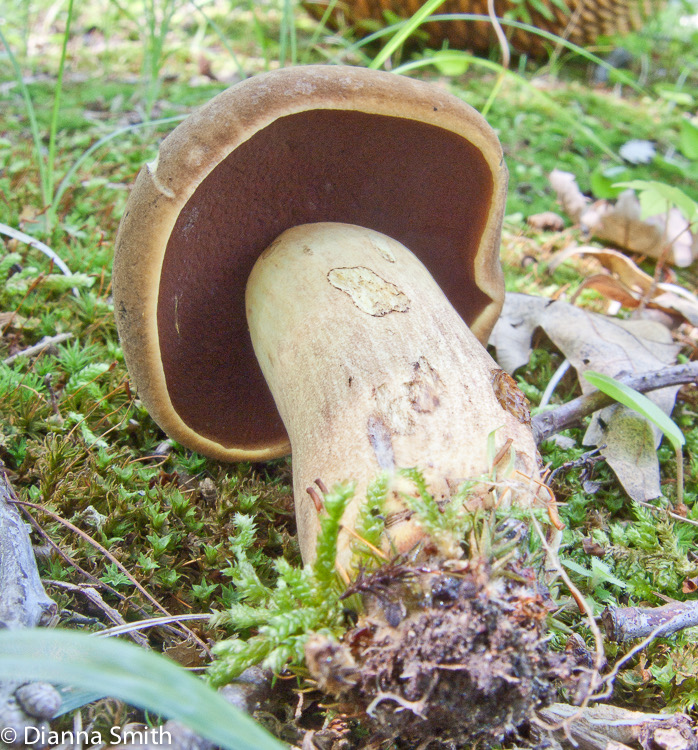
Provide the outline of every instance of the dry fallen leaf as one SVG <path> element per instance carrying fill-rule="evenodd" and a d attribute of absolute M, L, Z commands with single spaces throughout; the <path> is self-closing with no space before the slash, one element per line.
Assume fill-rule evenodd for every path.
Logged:
<path fill-rule="evenodd" d="M 596 274 L 585 279 L 575 292 L 575 298 L 585 289 L 589 288 L 594 290 L 610 301 L 616 302 L 622 306 L 631 309 L 635 309 L 640 306 L 640 302 L 630 289 L 620 281 L 614 277 L 606 274 Z M 613 312 L 609 310 L 606 312 Z"/>
<path fill-rule="evenodd" d="M 581 375 L 586 370 L 595 370 L 614 377 L 656 370 L 673 363 L 680 348 L 672 340 L 670 332 L 661 324 L 645 320 L 618 320 L 578 308 L 566 302 L 513 293 L 507 295 L 503 311 L 490 340 L 496 350 L 500 366 L 510 372 L 527 363 L 531 353 L 533 332 L 540 327 L 576 369 L 584 394 L 594 389 Z M 662 434 L 641 416 L 623 406 L 613 405 L 594 415 L 584 438 L 584 445 L 604 446 L 601 452 L 630 496 L 635 500 L 647 500 L 661 495 L 656 449 Z M 647 395 L 667 413 L 671 415 L 678 386 L 656 391 Z"/>
<path fill-rule="evenodd" d="M 580 191 L 573 174 L 554 169 L 549 176 L 549 180 L 563 209 L 573 221 L 578 222 L 586 233 L 606 243 L 653 258 L 660 258 L 669 243 L 670 249 L 668 260 L 681 268 L 690 265 L 698 254 L 698 238 L 692 235 L 687 221 L 678 209 L 672 209 L 667 216 L 654 216 L 645 220 L 641 219 L 641 206 L 633 190 L 625 190 L 614 203 L 604 200 L 591 203 Z"/>
<path fill-rule="evenodd" d="M 698 326 L 698 297 L 695 295 L 669 284 L 659 284 L 657 287 L 657 294 L 653 298 L 651 306 L 671 312 L 679 312 L 692 326 Z"/>
<path fill-rule="evenodd" d="M 584 287 L 590 287 L 609 299 L 614 300 L 629 309 L 636 309 L 644 300 L 647 307 L 661 310 L 675 317 L 680 316 L 693 325 L 698 327 L 698 296 L 679 286 L 665 283 L 655 284 L 653 278 L 637 266 L 632 259 L 616 250 L 595 248 L 590 246 L 573 246 L 557 253 L 552 259 L 548 267 L 551 272 L 566 261 L 577 256 L 593 256 L 606 269 L 612 274 L 605 279 L 600 275 L 591 276 L 583 282 L 577 293 Z"/>
<path fill-rule="evenodd" d="M 588 537 L 582 540 L 582 544 L 584 552 L 589 555 L 598 557 L 602 558 L 606 555 L 606 550 L 603 545 L 595 541 L 592 538 Z"/>
<path fill-rule="evenodd" d="M 548 267 L 551 272 L 558 268 L 562 263 L 576 256 L 592 256 L 625 285 L 635 292 L 643 294 L 648 292 L 652 288 L 653 278 L 637 266 L 631 258 L 616 250 L 585 245 L 578 245 L 569 247 L 555 254 L 551 260 Z"/>
<path fill-rule="evenodd" d="M 557 195 L 557 199 L 565 213 L 575 222 L 579 221 L 582 213 L 586 208 L 590 200 L 582 194 L 577 184 L 575 176 L 571 173 L 555 169 L 549 174 L 549 180 Z"/>
<path fill-rule="evenodd" d="M 21 329 L 26 320 L 26 319 L 13 311 L 6 312 L 2 311 L 0 314 L 0 334 L 3 334 L 7 330 L 11 328 L 14 329 Z"/>
<path fill-rule="evenodd" d="M 678 209 L 672 209 L 667 216 L 654 216 L 642 221 L 640 217 L 640 204 L 633 191 L 625 191 L 618 199 L 615 205 L 605 203 L 604 210 L 594 209 L 594 205 L 580 217 L 580 223 L 587 233 L 602 241 L 648 257 L 659 258 L 668 244 L 672 247 L 667 259 L 676 266 L 685 267 L 693 263 L 693 239 L 686 220 Z"/>

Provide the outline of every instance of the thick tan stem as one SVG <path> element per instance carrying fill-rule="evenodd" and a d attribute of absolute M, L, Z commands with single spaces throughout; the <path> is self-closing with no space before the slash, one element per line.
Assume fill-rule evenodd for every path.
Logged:
<path fill-rule="evenodd" d="M 465 480 L 489 474 L 492 460 L 487 438 L 495 433 L 495 453 L 510 443 L 521 482 L 502 502 L 532 503 L 538 485 L 523 478 L 537 476 L 536 449 L 531 430 L 501 405 L 492 387 L 497 366 L 461 319 L 420 261 L 403 245 L 379 233 L 352 225 L 322 223 L 297 226 L 283 233 L 259 258 L 249 278 L 246 299 L 248 321 L 255 352 L 289 435 L 292 448 L 294 488 L 300 542 L 304 560 L 313 560 L 319 515 L 307 489 L 318 477 L 329 487 L 338 482 L 356 481 L 356 496 L 343 517 L 344 526 L 352 525 L 368 484 L 379 472 L 414 466 L 421 468 L 436 499 L 447 499 Z M 408 519 L 390 526 L 391 541 L 401 553 L 414 546 L 421 532 L 405 512 Z M 339 564 L 349 567 L 351 538 L 345 531 L 338 553 Z M 391 514 L 403 509 L 398 491 L 393 492 Z"/>

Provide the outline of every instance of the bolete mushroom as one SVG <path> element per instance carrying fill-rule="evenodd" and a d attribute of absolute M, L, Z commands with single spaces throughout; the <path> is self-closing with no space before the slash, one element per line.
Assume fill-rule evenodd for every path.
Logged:
<path fill-rule="evenodd" d="M 126 361 L 143 403 L 167 434 L 196 451 L 223 460 L 266 460 L 292 452 L 295 502 L 303 560 L 313 560 L 322 498 L 308 489 L 318 477 L 323 483 L 356 482 L 355 498 L 344 513 L 336 565 L 352 575 L 351 529 L 368 482 L 379 473 L 418 465 L 437 500 L 446 502 L 464 481 L 486 475 L 504 454 L 514 469 L 507 491 L 498 493 L 499 502 L 530 505 L 539 491 L 536 446 L 526 417 L 510 396 L 508 383 L 483 347 L 503 303 L 503 280 L 497 252 L 508 177 L 497 136 L 476 111 L 439 87 L 383 72 L 347 67 L 307 66 L 260 75 L 230 88 L 193 114 L 162 142 L 157 159 L 140 172 L 118 233 L 113 284 L 116 315 Z M 387 507 L 385 550 L 397 555 L 413 549 L 424 533 L 403 502 L 404 488 L 396 478 Z M 518 717 L 494 690 L 482 709 Z M 471 493 L 474 506 L 490 503 L 489 483 Z M 530 664 L 543 664 L 537 637 L 531 636 Z M 526 648 L 517 641 L 505 649 L 523 663 Z M 526 711 L 539 692 L 526 692 Z M 446 658 L 431 651 L 428 660 Z"/>
<path fill-rule="evenodd" d="M 117 237 L 113 282 L 116 316 L 126 361 L 142 401 L 165 432 L 186 446 L 220 460 L 266 460 L 293 452 L 295 496 L 304 559 L 312 559 L 317 512 L 306 488 L 318 477 L 326 482 L 357 480 L 357 500 L 367 479 L 382 469 L 419 464 L 438 493 L 446 495 L 461 481 L 485 472 L 487 437 L 494 430 L 498 447 L 510 441 L 523 475 L 535 476 L 535 446 L 529 430 L 501 406 L 492 388 L 496 365 L 482 348 L 499 313 L 505 291 L 497 252 L 508 177 L 497 137 L 473 108 L 438 87 L 388 73 L 345 67 L 311 66 L 281 70 L 249 79 L 223 92 L 188 118 L 161 145 L 158 157 L 140 171 Z M 258 259 L 249 288 L 245 316 L 245 286 Z"/>

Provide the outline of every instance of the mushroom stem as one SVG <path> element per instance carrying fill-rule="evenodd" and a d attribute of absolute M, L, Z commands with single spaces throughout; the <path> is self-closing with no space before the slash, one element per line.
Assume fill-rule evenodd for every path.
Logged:
<path fill-rule="evenodd" d="M 254 349 L 291 441 L 295 500 L 301 549 L 305 562 L 313 560 L 319 523 L 316 497 L 306 491 L 319 477 L 327 486 L 346 481 L 356 481 L 355 497 L 345 512 L 343 524 L 352 529 L 368 483 L 381 472 L 416 466 L 422 470 L 436 500 L 448 499 L 465 480 L 490 475 L 494 456 L 512 451 L 518 481 L 503 501 L 526 506 L 534 501 L 537 489 L 537 451 L 530 427 L 506 409 L 493 388 L 498 367 L 449 302 L 422 263 L 402 244 L 378 232 L 347 224 L 321 223 L 297 226 L 282 233 L 260 256 L 249 278 L 246 293 L 247 317 Z M 422 533 L 405 509 L 396 480 L 388 497 L 389 549 L 403 554 L 418 542 Z M 337 561 L 345 570 L 351 566 L 351 534 L 343 531 L 339 539 Z M 484 483 L 481 494 L 474 491 L 473 504 L 492 501 Z"/>

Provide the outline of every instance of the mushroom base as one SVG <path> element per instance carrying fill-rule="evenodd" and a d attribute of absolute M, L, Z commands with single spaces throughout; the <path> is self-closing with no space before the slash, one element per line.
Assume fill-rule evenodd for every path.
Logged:
<path fill-rule="evenodd" d="M 390 565 L 357 582 L 353 588 L 363 590 L 366 612 L 338 644 L 318 635 L 311 638 L 306 649 L 308 665 L 321 688 L 338 696 L 341 710 L 354 716 L 358 707 L 369 718 L 379 738 L 408 737 L 407 747 L 431 740 L 458 745 L 477 741 L 485 746 L 503 739 L 531 718 L 534 711 L 555 701 L 557 685 L 571 679 L 573 667 L 570 657 L 548 650 L 545 625 L 551 602 L 537 587 L 531 569 L 510 570 L 514 577 L 491 577 L 488 564 L 481 560 L 469 560 L 456 573 L 434 564 L 416 567 Z"/>

